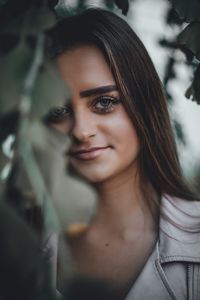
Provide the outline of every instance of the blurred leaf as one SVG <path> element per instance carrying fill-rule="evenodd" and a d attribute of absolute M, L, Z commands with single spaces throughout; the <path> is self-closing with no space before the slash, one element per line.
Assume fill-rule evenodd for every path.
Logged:
<path fill-rule="evenodd" d="M 79 10 L 83 10 L 86 9 L 87 5 L 86 4 L 86 0 L 78 0 L 77 6 Z"/>
<path fill-rule="evenodd" d="M 107 8 L 111 10 L 114 10 L 114 1 L 106 0 L 104 0 L 104 2 Z"/>
<path fill-rule="evenodd" d="M 191 50 L 200 61 L 200 23 L 200 22 L 194 22 L 190 24 L 179 34 L 178 38 L 178 42 L 179 44 L 184 46 Z"/>
<path fill-rule="evenodd" d="M 15 140 L 15 136 L 10 134 L 3 142 L 0 149 L 0 180 L 6 180 L 8 177 L 10 173 L 12 165 L 12 163 L 11 163 L 14 156 L 14 151 L 13 147 Z"/>
<path fill-rule="evenodd" d="M 6 157 L 4 153 L 3 154 L 1 147 L 0 150 L 0 181 L 2 178 L 1 177 L 2 175 L 2 171 L 6 165 L 9 161 L 8 157 Z"/>
<path fill-rule="evenodd" d="M 41 68 L 37 78 L 35 84 L 34 88 L 32 92 L 32 115 L 41 117 L 47 114 L 48 110 L 53 107 L 66 104 L 69 97 L 69 93 L 65 83 L 62 79 L 58 69 L 56 65 L 51 61 L 46 60 Z"/>
<path fill-rule="evenodd" d="M 7 54 L 0 56 L 0 71 L 1 69 L 0 76 L 0 114 L 10 113 L 12 110 L 16 110 L 19 103 L 20 97 L 22 91 L 22 87 L 33 57 L 33 52 L 25 43 L 21 42 L 15 49 L 11 51 Z"/>
<path fill-rule="evenodd" d="M 174 8 L 177 12 L 179 14 L 180 18 L 187 22 L 200 21 L 200 1 L 198 0 L 170 0 Z"/>
<path fill-rule="evenodd" d="M 57 4 L 58 4 L 59 0 L 48 0 L 48 4 L 51 9 L 54 9 Z"/>
<path fill-rule="evenodd" d="M 193 100 L 191 101 L 196 101 L 199 105 L 200 103 L 200 83 L 199 85 L 200 81 L 200 64 L 199 64 L 195 72 L 193 81 L 189 88 L 187 90 L 185 94 L 185 95 L 187 98 Z"/>
<path fill-rule="evenodd" d="M 55 15 L 47 6 L 43 5 L 38 9 L 37 7 L 35 8 L 30 9 L 27 13 L 30 26 L 30 32 L 34 32 L 36 35 L 39 31 L 43 31 L 48 29 L 54 25 L 56 21 L 56 17 Z"/>
<path fill-rule="evenodd" d="M 41 122 L 37 121 L 33 120 L 35 121 L 30 122 L 28 128 L 27 126 L 26 134 L 25 138 L 28 139 L 36 151 L 42 151 L 45 156 L 48 148 L 48 152 L 54 151 L 54 155 L 57 154 L 63 158 L 63 164 L 65 160 L 64 153 L 68 148 L 70 143 L 69 139 L 67 135 L 62 134 L 53 128 L 47 126 Z M 48 175 L 50 175 L 48 170 L 47 169 Z M 50 161 L 53 158 L 51 157 Z"/>
<path fill-rule="evenodd" d="M 173 102 L 173 98 L 171 94 L 167 91 L 167 90 L 165 86 L 165 94 L 167 101 L 171 104 Z"/>
<path fill-rule="evenodd" d="M 44 215 L 44 237 L 48 236 L 50 232 L 58 232 L 60 225 L 57 215 L 53 206 L 51 197 L 44 180 L 44 178 L 39 167 L 31 144 L 29 140 L 25 139 L 26 136 L 23 134 L 26 132 L 21 132 L 21 135 L 19 139 L 19 145 L 18 150 L 20 154 L 20 157 L 24 166 L 25 173 L 27 174 L 27 179 L 31 186 L 31 190 L 35 201 L 35 204 L 43 209 Z M 24 179 L 22 176 L 22 190 L 28 188 L 24 183 Z M 19 176 L 17 176 L 16 179 L 19 180 Z"/>
<path fill-rule="evenodd" d="M 115 0 L 115 2 L 118 7 L 118 8 L 122 10 L 122 14 L 127 15 L 129 8 L 129 0 Z"/>
<path fill-rule="evenodd" d="M 75 178 L 69 175 L 67 170 L 68 158 L 66 154 L 70 145 L 70 140 L 68 136 L 61 133 L 57 130 L 53 128 L 44 126 L 41 122 L 30 122 L 30 126 L 27 130 L 27 135 L 25 138 L 29 139 L 32 145 L 34 153 L 37 163 L 45 182 L 47 188 L 53 200 L 60 220 L 65 229 L 72 223 L 77 222 L 82 222 L 88 224 L 95 212 L 96 206 L 96 195 L 89 185 L 81 182 L 80 178 Z"/>
<path fill-rule="evenodd" d="M 9 113 L 2 116 L 0 114 L 0 142 L 1 144 L 3 140 L 4 141 L 9 134 L 15 134 L 17 130 L 18 126 L 19 116 L 19 112 L 15 111 L 13 111 Z"/>
<path fill-rule="evenodd" d="M 0 6 L 5 5 L 7 1 L 8 0 L 0 0 Z"/>
<path fill-rule="evenodd" d="M 53 7 L 57 4 L 58 0 L 28 0 L 30 1 L 24 0 L 7 0 L 5 4 L 1 7 L 0 8 L 0 28 L 3 26 L 11 24 L 16 18 L 20 17 L 24 18 L 24 17 L 28 11 L 34 11 L 34 8 L 38 13 L 38 20 L 42 20 L 39 23 L 44 25 L 45 29 L 46 27 L 45 23 L 49 28 L 49 21 L 51 25 Z M 38 24 L 32 23 L 32 27 Z M 43 22 L 42 17 L 44 17 L 44 21 Z"/>
<path fill-rule="evenodd" d="M 11 33 L 0 33 L 0 54 L 4 54 L 8 52 L 18 45 L 18 44 L 20 40 L 19 36 L 17 34 Z"/>
<path fill-rule="evenodd" d="M 184 145 L 186 145 L 185 135 L 184 135 L 182 127 L 180 123 L 176 120 L 174 120 L 174 127 L 176 134 L 177 137 L 180 142 Z"/>
<path fill-rule="evenodd" d="M 171 49 L 177 49 L 177 42 L 173 40 L 168 40 L 164 38 L 163 38 L 159 40 L 159 45 L 162 45 L 160 46 L 165 47 Z"/>
<path fill-rule="evenodd" d="M 74 9 L 74 8 L 69 5 L 67 5 L 65 1 L 61 0 L 62 1 L 58 1 L 58 3 L 55 7 L 56 16 L 60 19 L 64 18 L 68 16 L 73 15 Z"/>
<path fill-rule="evenodd" d="M 46 202 L 50 200 L 44 198 L 44 190 L 38 182 L 40 176 L 42 176 L 47 190 L 54 202 L 55 207 L 63 228 L 67 228 L 71 223 L 80 222 L 87 224 L 91 221 L 96 209 L 96 195 L 91 187 L 77 179 L 70 176 L 67 171 L 67 164 L 68 159 L 66 155 L 70 142 L 68 136 L 62 134 L 55 129 L 46 127 L 40 122 L 33 120 L 26 128 L 22 141 L 23 153 L 26 151 L 29 153 L 25 153 L 28 166 L 30 168 L 35 182 L 32 182 L 32 177 L 29 177 L 30 170 L 27 172 L 27 166 L 21 156 L 16 154 L 13 169 L 9 179 L 9 185 L 7 193 L 8 198 L 21 214 L 25 214 L 31 220 L 34 227 L 41 232 L 42 224 L 37 212 L 39 207 L 46 213 L 43 224 L 49 223 L 49 229 L 53 228 L 52 224 L 53 220 L 51 210 L 47 206 L 52 202 Z M 31 156 L 33 155 L 41 174 L 42 175 L 38 176 L 38 172 L 32 164 L 29 151 L 24 148 L 28 142 L 32 148 Z M 47 205 L 37 200 L 35 193 L 35 187 L 40 194 Z M 38 229 L 38 223 L 41 225 Z M 38 217 L 36 220 L 34 216 Z M 30 217 L 34 214 L 33 218 Z"/>
<path fill-rule="evenodd" d="M 54 300 L 54 294 L 51 287 L 50 268 L 49 264 L 47 262 L 47 257 L 45 258 L 40 249 L 39 243 L 35 236 L 26 223 L 22 221 L 16 213 L 10 206 L 3 204 L 1 198 L 0 209 L 0 239 L 1 243 L 0 252 L 0 294 L 4 299 L 9 300 L 17 299 L 24 300 Z"/>
<path fill-rule="evenodd" d="M 193 59 L 194 59 L 194 55 L 192 51 L 184 45 L 179 45 L 180 50 L 184 53 L 186 58 L 188 62 L 188 63 L 192 63 Z"/>
<path fill-rule="evenodd" d="M 6 52 L 13 50 L 18 45 L 19 47 L 19 42 L 23 43 L 27 46 L 28 45 L 32 51 L 36 48 L 38 35 L 42 33 L 54 25 L 56 20 L 55 15 L 47 6 L 41 5 L 40 8 L 34 7 L 34 6 L 28 10 L 21 14 L 15 17 L 5 24 L 1 24 L 1 19 L 0 22 L 0 54 L 9 54 Z M 43 44 L 42 48 L 45 46 Z"/>
<path fill-rule="evenodd" d="M 20 16 L 24 16 L 23 15 L 31 6 L 33 6 L 34 1 L 36 4 L 37 0 L 28 0 L 30 1 L 22 0 L 7 0 L 4 6 L 0 7 L 0 28 L 4 27 L 10 24 L 12 24 L 13 21 Z"/>
<path fill-rule="evenodd" d="M 177 25 L 181 25 L 183 22 L 180 18 L 176 11 L 171 7 L 170 7 L 167 14 L 166 20 L 167 24 L 172 25 L 176 24 Z"/>
<path fill-rule="evenodd" d="M 177 78 L 176 77 L 175 71 L 174 69 L 175 61 L 174 57 L 170 57 L 167 62 L 166 67 L 164 79 L 163 82 L 164 80 L 164 85 L 166 86 L 169 80 Z"/>

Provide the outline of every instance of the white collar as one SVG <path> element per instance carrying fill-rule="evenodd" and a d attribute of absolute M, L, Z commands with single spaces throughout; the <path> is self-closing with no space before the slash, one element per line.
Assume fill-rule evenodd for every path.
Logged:
<path fill-rule="evenodd" d="M 158 243 L 159 247 L 159 254 L 161 263 L 172 261 L 179 261 L 200 262 L 200 201 L 187 201 L 179 198 L 173 197 L 167 195 L 163 195 L 161 201 L 161 207 L 160 228 L 159 239 Z M 165 214 L 162 217 L 162 211 Z M 166 219 L 169 217 L 170 221 Z"/>

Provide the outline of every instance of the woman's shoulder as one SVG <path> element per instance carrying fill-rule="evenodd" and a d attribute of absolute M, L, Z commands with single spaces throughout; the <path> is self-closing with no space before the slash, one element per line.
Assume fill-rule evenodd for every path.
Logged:
<path fill-rule="evenodd" d="M 159 244 L 161 259 L 164 261 L 176 260 L 200 262 L 200 201 L 189 201 L 182 199 L 166 195 L 163 195 L 161 202 L 160 232 L 159 235 Z"/>
<path fill-rule="evenodd" d="M 196 200 L 188 200 L 164 194 L 161 199 L 161 209 L 169 212 L 174 215 L 184 215 L 190 217 L 200 217 L 200 201 Z"/>
<path fill-rule="evenodd" d="M 166 217 L 174 223 L 175 222 L 178 227 L 182 227 L 183 228 L 188 229 L 188 231 L 195 231 L 195 229 L 200 230 L 200 201 L 188 200 L 176 197 L 171 196 L 164 194 L 161 199 L 161 215 L 163 215 L 163 217 Z"/>

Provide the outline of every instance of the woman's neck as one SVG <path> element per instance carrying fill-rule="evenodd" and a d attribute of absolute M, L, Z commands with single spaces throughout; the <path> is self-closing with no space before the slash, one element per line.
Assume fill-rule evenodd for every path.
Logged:
<path fill-rule="evenodd" d="M 133 231 L 134 228 L 137 232 L 146 228 L 154 228 L 156 222 L 155 216 L 158 215 L 156 209 L 154 209 L 155 215 L 151 213 L 150 209 L 145 198 L 141 189 L 139 180 L 139 176 L 135 173 L 135 177 L 132 173 L 127 173 L 126 176 L 119 176 L 106 181 L 96 185 L 97 192 L 99 196 L 99 198 L 96 216 L 94 220 L 94 225 L 106 224 L 107 228 L 112 230 L 121 231 L 123 235 L 127 235 L 127 232 Z M 148 184 L 146 188 L 148 189 Z"/>

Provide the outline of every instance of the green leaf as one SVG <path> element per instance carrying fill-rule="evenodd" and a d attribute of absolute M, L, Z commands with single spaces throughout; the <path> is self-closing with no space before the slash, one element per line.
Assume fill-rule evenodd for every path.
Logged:
<path fill-rule="evenodd" d="M 8 135 L 13 134 L 15 135 L 17 131 L 19 119 L 19 112 L 17 111 L 12 111 L 11 113 L 3 115 L 0 116 L 0 143 L 1 143 L 5 140 Z"/>
<path fill-rule="evenodd" d="M 198 0 L 170 0 L 174 8 L 177 12 L 179 14 L 180 18 L 187 22 L 200 21 L 200 1 Z"/>
<path fill-rule="evenodd" d="M 186 145 L 186 141 L 182 126 L 177 120 L 174 120 L 174 127 L 176 134 L 177 137 L 180 142 L 184 145 Z"/>
<path fill-rule="evenodd" d="M 4 153 L 3 154 L 2 149 L 0 149 L 0 181 L 1 179 L 2 174 L 1 174 L 3 169 L 6 165 L 6 163 L 7 165 L 9 161 L 8 157 L 6 157 Z"/>
<path fill-rule="evenodd" d="M 122 10 L 122 14 L 127 15 L 129 8 L 129 1 L 127 0 L 115 0 L 115 2 L 118 7 L 118 8 Z"/>
<path fill-rule="evenodd" d="M 19 18 L 24 19 L 27 23 L 29 22 L 32 27 L 33 28 L 38 27 L 41 29 L 46 29 L 52 26 L 55 22 L 55 14 L 52 8 L 56 5 L 57 1 L 53 0 L 47 0 L 49 1 L 41 0 L 28 0 L 30 1 L 22 0 L 7 0 L 6 4 L 1 7 L 0 8 L 0 27 L 6 26 L 13 23 L 14 20 Z M 27 19 L 27 15 L 29 16 Z"/>
<path fill-rule="evenodd" d="M 19 43 L 20 39 L 19 35 L 18 35 L 14 33 L 0 33 L 0 52 L 1 54 L 5 54 L 15 48 Z"/>
<path fill-rule="evenodd" d="M 54 13 L 48 7 L 44 5 L 42 5 L 41 8 L 38 9 L 36 8 L 31 11 L 30 12 L 33 22 L 30 22 L 30 25 L 34 27 L 35 27 L 36 33 L 40 30 L 46 30 L 53 26 L 54 25 L 56 21 L 56 17 Z"/>
<path fill-rule="evenodd" d="M 30 142 L 33 148 L 34 154 L 48 191 L 54 202 L 55 208 L 61 222 L 62 227 L 66 229 L 71 223 L 78 222 L 83 222 L 87 224 L 89 223 L 94 215 L 96 207 L 96 195 L 92 189 L 85 183 L 81 182 L 80 178 L 76 178 L 69 175 L 67 171 L 68 159 L 66 154 L 70 145 L 70 141 L 68 136 L 61 133 L 54 128 L 44 126 L 42 123 L 34 120 L 27 129 L 26 135 L 24 138 Z M 22 181 L 24 182 L 24 176 L 21 176 Z M 21 164 L 19 166 L 20 169 Z"/>
<path fill-rule="evenodd" d="M 7 0 L 0 0 L 0 6 L 2 6 L 6 4 Z"/>
<path fill-rule="evenodd" d="M 167 14 L 166 20 L 167 24 L 172 25 L 176 24 L 177 25 L 181 25 L 183 23 L 176 11 L 171 7 L 170 7 Z"/>
<path fill-rule="evenodd" d="M 40 71 L 36 80 L 34 88 L 32 92 L 32 115 L 42 117 L 47 114 L 48 110 L 53 107 L 57 106 L 64 105 L 69 97 L 69 93 L 66 86 L 64 82 L 61 78 L 59 71 L 55 64 L 51 61 L 46 60 Z"/>
<path fill-rule="evenodd" d="M 39 242 L 32 230 L 17 214 L 12 207 L 2 202 L 6 199 L 0 199 L 0 232 L 1 236 L 0 259 L 0 290 L 2 299 L 39 300 L 56 300 L 52 290 L 49 263 L 47 263 L 47 258 L 41 251 Z"/>
<path fill-rule="evenodd" d="M 35 6 L 32 4 L 26 11 L 18 12 L 18 14 L 9 20 L 10 16 L 9 14 L 8 17 L 4 16 L 5 20 L 0 20 L 0 31 L 4 33 L 9 33 L 21 36 L 28 36 L 32 35 L 37 36 L 38 34 L 39 33 L 44 31 L 52 27 L 56 22 L 56 16 L 54 12 L 47 6 L 43 4 L 39 7 Z"/>
<path fill-rule="evenodd" d="M 200 61 L 200 22 L 194 22 L 190 24 L 179 34 L 178 39 L 178 43 L 189 49 Z"/>
<path fill-rule="evenodd" d="M 114 10 L 114 1 L 108 0 L 104 0 L 106 7 L 111 10 Z"/>
<path fill-rule="evenodd" d="M 164 79 L 164 85 L 166 86 L 169 80 L 175 79 L 176 77 L 175 69 L 174 66 L 176 61 L 175 61 L 174 57 L 170 57 L 167 62 L 166 67 L 166 69 Z"/>
<path fill-rule="evenodd" d="M 26 132 L 26 137 L 30 142 L 35 149 L 40 149 L 38 150 L 43 151 L 46 153 L 47 149 L 55 151 L 54 154 L 58 154 L 59 156 L 63 156 L 63 164 L 65 159 L 63 155 L 64 151 L 68 149 L 70 141 L 67 135 L 62 134 L 57 130 L 56 129 L 49 126 L 46 126 L 43 122 L 33 120 L 35 121 L 30 122 Z"/>
<path fill-rule="evenodd" d="M 7 54 L 0 56 L 0 71 L 1 69 L 0 76 L 0 114 L 4 114 L 17 109 L 20 99 L 23 83 L 30 65 L 33 58 L 33 52 L 25 43 L 21 42 L 18 46 Z"/>
<path fill-rule="evenodd" d="M 200 106 L 200 83 L 199 85 L 200 81 L 200 64 L 199 64 L 194 75 L 194 78 L 192 83 L 187 90 L 185 94 L 185 95 L 187 98 L 193 100 L 191 101 L 196 101 Z"/>
<path fill-rule="evenodd" d="M 57 0 L 48 0 L 48 4 L 51 9 L 54 9 L 56 5 L 57 5 L 59 1 Z"/>

